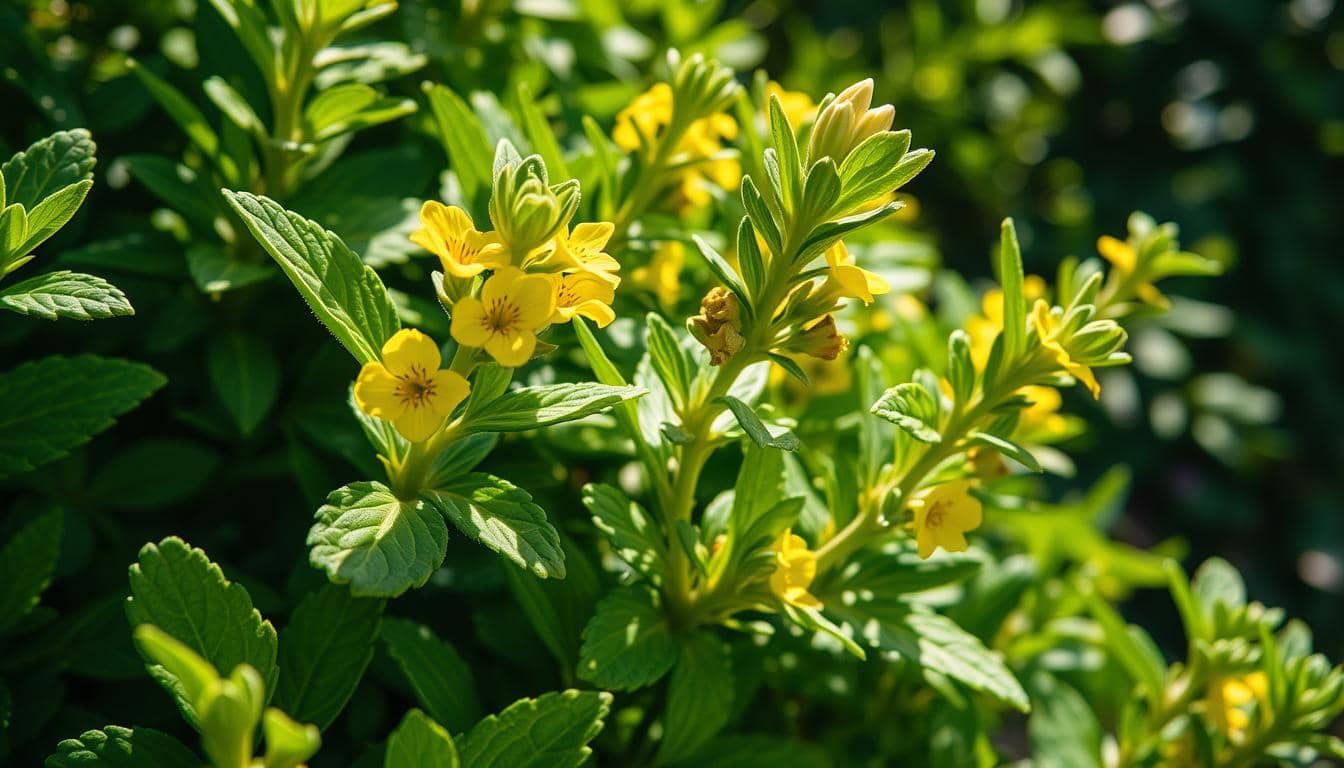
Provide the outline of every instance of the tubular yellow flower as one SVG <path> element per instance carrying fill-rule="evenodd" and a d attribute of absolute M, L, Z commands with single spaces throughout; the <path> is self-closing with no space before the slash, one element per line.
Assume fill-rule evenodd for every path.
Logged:
<path fill-rule="evenodd" d="M 426 201 L 421 208 L 420 217 L 422 226 L 408 235 L 411 241 L 437 255 L 447 275 L 459 278 L 470 278 L 487 269 L 496 269 L 507 265 L 508 255 L 495 233 L 483 233 L 476 230 L 468 213 L 455 206 L 446 206 L 436 201 Z"/>
<path fill-rule="evenodd" d="M 831 289 L 844 297 L 862 300 L 865 305 L 872 304 L 875 295 L 887 293 L 890 289 L 889 285 L 881 276 L 855 265 L 853 258 L 842 241 L 837 241 L 833 246 L 826 250 L 825 257 L 829 270 L 828 281 Z"/>
<path fill-rule="evenodd" d="M 586 272 L 576 272 L 568 274 L 551 276 L 555 287 L 555 310 L 551 318 L 552 323 L 563 323 L 571 321 L 576 315 L 591 319 L 600 327 L 607 327 L 616 317 L 610 305 L 614 300 L 616 285 L 592 273 Z"/>
<path fill-rule="evenodd" d="M 805 92 L 797 91 L 786 91 L 779 82 L 771 80 L 766 84 L 766 102 L 763 113 L 768 114 L 769 99 L 773 96 L 778 97 L 783 111 L 791 126 L 796 130 L 802 127 L 808 119 L 812 117 L 816 109 L 816 104 Z"/>
<path fill-rule="evenodd" d="M 354 397 L 361 410 L 370 416 L 392 422 L 399 433 L 412 442 L 422 442 L 434 434 L 453 410 L 469 393 L 470 387 L 466 379 L 454 371 L 440 370 L 441 357 L 438 345 L 428 336 L 414 329 L 402 329 L 386 341 L 381 351 L 381 361 L 367 362 L 362 368 L 354 385 Z"/>
<path fill-rule="evenodd" d="M 1057 362 L 1064 371 L 1085 385 L 1094 398 L 1099 398 L 1100 387 L 1090 367 L 1074 360 L 1058 340 L 1057 336 L 1059 332 L 1058 319 L 1052 314 L 1049 304 L 1042 299 L 1038 299 L 1033 307 L 1032 320 L 1039 336 L 1042 347 L 1052 354 Z"/>
<path fill-rule="evenodd" d="M 562 269 L 579 269 L 590 273 L 611 284 L 614 288 L 620 279 L 617 273 L 621 267 L 618 261 L 604 250 L 614 231 L 614 224 L 607 222 L 579 223 L 567 235 L 556 237 L 553 262 Z"/>
<path fill-rule="evenodd" d="M 1251 726 L 1249 707 L 1253 702 L 1264 706 L 1268 695 L 1268 682 L 1265 673 L 1261 671 L 1255 671 L 1246 675 L 1225 677 L 1213 681 L 1210 686 L 1207 698 L 1209 715 L 1219 729 L 1230 736 L 1243 734 Z"/>
<path fill-rule="evenodd" d="M 951 481 L 917 493 L 910 501 L 919 556 L 927 560 L 939 546 L 949 552 L 962 552 L 968 548 L 965 533 L 978 527 L 982 521 L 982 505 L 970 492 L 972 482 L 965 479 Z"/>
<path fill-rule="evenodd" d="M 547 275 L 526 275 L 516 268 L 505 267 L 494 274 L 485 282 L 479 299 L 464 296 L 454 307 L 451 328 L 452 337 L 463 345 L 484 348 L 501 366 L 516 367 L 527 363 L 536 345 L 536 331 L 548 325 L 555 310 L 554 286 Z"/>
<path fill-rule="evenodd" d="M 776 570 L 771 574 L 769 582 L 772 592 L 783 601 L 796 606 L 806 608 L 821 608 L 821 602 L 808 591 L 817 571 L 816 554 L 807 548 L 805 540 L 786 529 L 774 546 L 776 554 Z"/>
<path fill-rule="evenodd" d="M 1103 236 L 1098 239 L 1096 246 L 1099 253 L 1119 272 L 1126 276 L 1134 274 L 1138 267 L 1138 257 L 1134 248 L 1128 243 L 1111 236 Z M 1170 302 L 1151 281 L 1142 281 L 1136 287 L 1136 293 L 1144 302 L 1157 307 L 1166 308 L 1170 306 Z"/>

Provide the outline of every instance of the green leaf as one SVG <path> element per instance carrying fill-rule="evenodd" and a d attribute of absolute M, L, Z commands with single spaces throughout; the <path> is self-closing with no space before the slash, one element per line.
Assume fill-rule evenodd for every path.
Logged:
<path fill-rule="evenodd" d="M 467 410 L 463 418 L 462 429 L 471 432 L 500 432 L 529 430 L 582 418 L 598 412 L 618 403 L 643 396 L 648 391 L 640 387 L 608 385 L 588 382 L 580 383 L 564 383 L 516 389 Z"/>
<path fill-rule="evenodd" d="M 412 708 L 387 740 L 384 768 L 456 768 L 460 765 L 458 752 L 450 732 L 419 710 Z"/>
<path fill-rule="evenodd" d="M 466 730 L 480 718 L 482 713 L 470 667 L 451 645 L 441 640 L 425 626 L 404 619 L 388 619 L 384 625 L 382 636 L 389 655 L 410 683 L 420 704 L 439 722 L 452 731 L 460 733 Z"/>
<path fill-rule="evenodd" d="M 53 235 L 71 219 L 83 202 L 93 182 L 89 180 L 84 180 L 63 188 L 50 195 L 34 208 L 27 210 L 26 232 L 24 240 L 15 253 L 20 256 L 29 254 L 39 245 Z"/>
<path fill-rule="evenodd" d="M 779 170 L 780 193 L 785 211 L 793 211 L 799 206 L 802 190 L 801 174 L 803 169 L 794 129 L 789 123 L 778 96 L 772 95 L 768 107 L 771 145 L 778 154 L 777 159 Z"/>
<path fill-rule="evenodd" d="M 1022 258 L 1014 224 L 1011 218 L 1006 218 L 1002 223 L 998 270 L 1004 296 L 1003 361 L 1014 361 L 1025 350 L 1026 322 L 1026 309 L 1023 285 L 1024 281 Z"/>
<path fill-rule="evenodd" d="M 534 151 L 541 156 L 551 177 L 559 179 L 572 178 L 554 133 L 538 105 L 525 81 L 520 81 L 517 88 L 516 106 L 522 121 L 522 127 Z"/>
<path fill-rule="evenodd" d="M 737 274 L 724 258 L 707 242 L 696 234 L 692 239 L 711 270 L 723 285 L 736 295 L 744 310 L 750 315 L 752 311 L 752 305 L 750 295 Z"/>
<path fill-rule="evenodd" d="M 564 558 L 558 535 L 546 518 L 545 512 L 532 501 L 530 494 L 505 480 L 485 473 L 471 473 L 442 488 L 423 491 L 421 497 L 443 513 L 460 531 L 541 578 L 563 578 L 565 574 Z"/>
<path fill-rule="evenodd" d="M 53 509 L 30 520 L 13 532 L 0 550 L 0 637 L 12 628 L 38 604 L 41 595 L 48 586 L 54 573 L 61 546 L 63 527 L 63 515 L 59 509 Z"/>
<path fill-rule="evenodd" d="M 640 505 L 615 488 L 602 484 L 588 484 L 583 487 L 583 503 L 593 515 L 593 524 L 608 537 L 613 551 L 633 568 L 657 583 L 665 567 L 662 554 L 661 536 L 655 523 Z"/>
<path fill-rule="evenodd" d="M 1031 745 L 1032 765 L 1041 768 L 1101 768 L 1102 742 L 1101 728 L 1091 707 L 1078 691 L 1043 670 L 1039 670 L 1028 680 L 1032 693 L 1033 710 L 1028 721 L 1028 733 Z"/>
<path fill-rule="evenodd" d="M 676 763 L 676 768 L 778 768 L 783 765 L 792 768 L 835 768 L 826 752 L 815 745 L 787 739 L 777 735 L 744 734 L 725 736 L 712 740 L 689 759 Z"/>
<path fill-rule="evenodd" d="M 617 387 L 627 387 L 628 382 L 602 348 L 595 335 L 583 318 L 575 316 L 572 322 L 574 331 L 590 367 L 598 381 L 605 385 Z M 613 414 L 622 421 L 626 431 L 637 443 L 642 444 L 637 404 L 630 400 L 624 400 L 613 410 Z"/>
<path fill-rule="evenodd" d="M 318 317 L 361 364 L 379 360 L 382 344 L 401 327 L 395 308 L 377 274 L 344 245 L 339 238 L 316 223 L 288 211 L 270 199 L 245 192 L 226 191 L 224 196 L 243 219 L 256 239 L 279 264 Z"/>
<path fill-rule="evenodd" d="M 320 92 L 305 108 L 304 117 L 308 134 L 312 141 L 322 141 L 395 119 L 415 111 L 415 105 L 412 101 L 384 96 L 370 86 L 360 83 L 344 83 Z"/>
<path fill-rule="evenodd" d="M 44 200 L 59 190 L 92 178 L 96 146 L 86 129 L 57 132 L 33 144 L 7 161 L 0 169 L 4 179 L 5 199 L 0 201 L 0 207 L 19 203 L 28 211 L 32 211 Z"/>
<path fill-rule="evenodd" d="M 1246 591 L 1243 579 L 1234 567 L 1223 558 L 1214 557 L 1207 560 L 1196 570 L 1191 585 L 1193 596 L 1202 608 L 1206 616 L 1214 616 L 1214 604 L 1221 603 L 1228 609 L 1239 609 L 1246 605 Z"/>
<path fill-rule="evenodd" d="M 413 587 L 422 586 L 442 563 L 446 553 L 447 527 L 441 514 L 430 504 L 421 499 L 401 501 L 382 483 L 361 480 L 331 493 L 316 514 L 316 522 L 309 532 L 310 564 L 326 572 L 332 582 L 349 585 L 354 596 L 395 597 Z"/>
<path fill-rule="evenodd" d="M 166 379 L 148 366 L 117 359 L 85 355 L 76 357 L 52 356 L 26 363 L 0 375 L 0 477 L 22 472 L 63 456 L 113 424 L 116 417 L 129 410 L 164 384 Z"/>
<path fill-rule="evenodd" d="M 243 181 L 233 160 L 220 150 L 220 139 L 203 114 L 182 92 L 134 60 L 128 60 L 127 65 L 145 88 L 183 132 L 191 143 L 195 145 L 205 157 L 215 164 L 225 179 L 233 183 L 239 183 Z"/>
<path fill-rule="evenodd" d="M 439 137 L 449 157 L 451 165 L 462 187 L 464 199 L 474 207 L 479 203 L 483 206 L 484 201 L 479 199 L 491 188 L 493 176 L 491 165 L 494 149 L 476 113 L 455 92 L 443 85 L 426 86 L 426 91 L 439 131 Z"/>
<path fill-rule="evenodd" d="M 566 563 L 566 577 L 562 579 L 538 579 L 519 569 L 507 566 L 504 570 L 510 592 L 546 647 L 560 664 L 565 669 L 575 669 L 578 663 L 581 634 L 593 611 L 597 599 L 599 586 L 595 569 L 582 550 L 563 537 L 561 541 Z"/>
<path fill-rule="evenodd" d="M 19 313 L 53 320 L 59 317 L 84 320 L 132 315 L 134 311 L 124 293 L 100 277 L 62 270 L 37 276 L 0 290 L 0 306 Z"/>
<path fill-rule="evenodd" d="M 839 589 L 858 593 L 869 592 L 879 601 L 898 599 L 903 596 L 962 582 L 981 570 L 981 560 L 963 553 L 945 553 L 937 558 L 922 559 L 909 536 L 885 544 L 879 549 L 864 550 L 850 558 L 840 573 Z"/>
<path fill-rule="evenodd" d="M 911 135 L 908 130 L 896 131 L 883 131 L 870 136 L 852 150 L 840 164 L 841 193 L 833 209 L 836 213 L 852 210 L 890 192 L 899 186 L 897 168 L 910 146 Z"/>
<path fill-rule="evenodd" d="M 59 741 L 55 752 L 44 761 L 45 768 L 200 768 L 202 761 L 187 747 L 170 735 L 149 728 L 137 727 L 133 729 L 117 726 L 107 726 L 103 729 L 86 731 L 77 738 Z"/>
<path fill-rule="evenodd" d="M 138 154 L 122 156 L 118 160 L 124 164 L 131 175 L 161 201 L 198 226 L 209 227 L 221 212 L 218 192 L 205 184 L 196 171 L 183 164 L 159 155 Z"/>
<path fill-rule="evenodd" d="M 887 390 L 871 408 L 871 413 L 895 424 L 916 439 L 926 443 L 937 443 L 941 441 L 941 436 L 937 428 L 940 407 L 933 394 L 917 383 L 907 382 Z"/>
<path fill-rule="evenodd" d="M 469 472 L 484 460 L 500 441 L 497 433 L 479 433 L 451 442 L 435 460 L 426 484 L 432 487 L 442 487 L 450 484 Z M 388 424 L 377 420 L 371 420 L 381 424 Z M 391 434 L 396 434 L 394 428 Z"/>
<path fill-rule="evenodd" d="M 1005 457 L 1009 458 L 1033 472 L 1043 472 L 1043 468 L 1031 452 L 1024 447 L 1006 438 L 980 431 L 972 431 L 966 436 L 969 442 L 988 447 L 994 449 Z"/>
<path fill-rule="evenodd" d="M 269 344 L 255 336 L 239 332 L 215 336 L 207 352 L 207 366 L 216 392 L 241 432 L 245 436 L 252 434 L 270 410 L 279 392 L 280 380 L 279 364 Z"/>
<path fill-rule="evenodd" d="M 791 431 L 783 430 L 774 435 L 750 406 L 732 395 L 724 395 L 717 400 L 723 402 L 735 416 L 740 426 L 756 445 L 791 451 L 797 450 L 799 446 L 798 438 Z"/>
<path fill-rule="evenodd" d="M 279 676 L 273 704 L 298 721 L 314 723 L 323 731 L 334 721 L 349 700 L 373 656 L 375 643 L 383 623 L 384 600 L 353 597 L 347 588 L 326 583 L 318 590 L 307 595 L 296 607 L 288 623 L 279 633 Z"/>
<path fill-rule="evenodd" d="M 206 445 L 193 440 L 148 438 L 134 443 L 116 454 L 98 470 L 88 485 L 91 495 L 107 506 L 115 508 L 147 508 L 165 506 L 189 497 L 203 486 L 219 464 L 219 455 Z"/>
<path fill-rule="evenodd" d="M 735 694 L 735 684 L 727 645 L 712 632 L 702 630 L 693 634 L 681 643 L 679 658 L 672 672 L 668 688 L 663 741 L 658 754 L 660 763 L 671 762 L 693 754 L 700 745 L 714 736 L 726 723 L 731 713 Z"/>
<path fill-rule="evenodd" d="M 216 294 L 261 282 L 275 276 L 275 267 L 267 263 L 248 261 L 234 258 L 221 246 L 208 242 L 197 242 L 188 246 L 185 255 L 188 271 L 197 288 L 203 293 Z"/>
<path fill-rule="evenodd" d="M 587 745 L 601 730 L 611 702 L 611 694 L 604 692 L 566 690 L 515 702 L 498 715 L 486 717 L 461 739 L 459 751 L 463 765 L 473 768 L 576 768 L 584 763 L 592 753 Z"/>
<path fill-rule="evenodd" d="M 767 273 L 763 255 L 749 217 L 744 216 L 739 223 L 737 241 L 738 258 L 746 288 L 753 298 L 759 298 L 764 289 L 767 277 Z"/>
<path fill-rule="evenodd" d="M 646 341 L 653 369 L 666 386 L 674 401 L 680 407 L 687 402 L 693 377 L 692 371 L 695 364 L 685 353 L 671 327 L 659 314 L 651 312 L 647 314 L 647 332 Z"/>
<path fill-rule="evenodd" d="M 244 97 L 240 94 L 222 77 L 212 75 L 203 82 L 202 87 L 208 98 L 237 126 L 263 141 L 269 141 L 268 132 L 264 124 Z"/>
<path fill-rule="evenodd" d="M 273 691 L 277 675 L 277 635 L 272 625 L 256 610 L 246 589 L 239 584 L 228 581 L 219 567 L 202 551 L 175 537 L 169 537 L 156 544 L 146 544 L 140 551 L 137 563 L 129 568 L 131 596 L 126 605 L 127 615 L 132 627 L 148 623 L 184 644 L 219 670 L 231 671 L 240 664 L 248 664 L 260 674 L 268 691 Z M 199 721 L 193 705 L 184 699 L 181 682 L 160 665 L 149 664 L 150 674 L 175 697 L 185 718 L 194 725 Z"/>
<path fill-rule="evenodd" d="M 598 604 L 596 613 L 584 629 L 578 674 L 580 678 L 602 688 L 612 690 L 633 690 L 654 683 L 668 672 L 677 659 L 677 644 L 663 616 L 660 593 L 643 586 L 628 586 L 613 591 Z"/>
<path fill-rule="evenodd" d="M 897 601 L 883 602 L 875 601 L 858 607 L 827 607 L 828 612 L 833 612 L 844 619 L 860 639 L 890 655 L 907 660 L 922 670 L 943 675 L 959 682 L 974 690 L 986 693 L 1024 713 L 1031 709 L 1027 694 L 999 655 L 989 650 L 974 636 L 968 633 L 947 617 L 917 606 L 910 606 Z"/>

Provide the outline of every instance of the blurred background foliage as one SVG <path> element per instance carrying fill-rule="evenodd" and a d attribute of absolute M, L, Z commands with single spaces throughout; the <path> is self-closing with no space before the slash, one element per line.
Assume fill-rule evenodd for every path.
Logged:
<path fill-rule="evenodd" d="M 1108 372 L 1100 405 L 1068 392 L 1069 408 L 1094 422 L 1076 442 L 1077 487 L 1089 487 L 1117 463 L 1133 470 L 1133 491 L 1114 535 L 1142 547 L 1178 537 L 1196 562 L 1218 552 L 1244 571 L 1253 595 L 1311 623 L 1321 649 L 1338 659 L 1344 644 L 1338 609 L 1344 594 L 1344 418 L 1337 334 L 1344 317 L 1344 14 L 1332 0 L 1152 0 L 1113 3 L 1052 0 L 662 2 L 658 0 L 404 0 L 398 12 L 370 31 L 371 38 L 402 40 L 409 48 L 382 65 L 416 72 L 387 82 L 392 94 L 419 99 L 422 79 L 466 92 L 485 123 L 522 81 L 541 94 L 556 121 L 575 126 L 588 114 L 605 126 L 647 84 L 641 76 L 668 46 L 714 55 L 744 75 L 761 66 L 786 87 L 817 97 L 867 75 L 876 78 L 876 94 L 938 159 L 909 189 L 911 241 L 931 245 L 942 265 L 982 288 L 1002 216 L 1015 216 L 1029 272 L 1050 275 L 1065 255 L 1093 256 L 1098 233 L 1121 235 L 1132 209 L 1181 223 L 1185 247 L 1233 264 L 1225 278 L 1171 286 L 1180 299 L 1169 317 L 1133 332 L 1134 369 Z M 179 155 L 185 142 L 127 69 L 131 55 L 200 98 L 194 82 L 240 56 L 207 3 L 188 0 L 7 0 L 0 8 L 0 157 L 58 128 L 88 127 L 100 146 L 96 185 L 84 212 L 46 249 L 65 264 L 97 264 L 131 295 L 138 316 L 98 327 L 8 319 L 0 327 L 0 348 L 8 361 L 43 352 L 94 351 L 146 360 L 174 383 L 107 438 L 20 481 L 87 513 L 67 524 L 65 567 L 101 577 L 89 625 L 123 628 L 115 602 L 136 548 L 168 532 L 179 533 L 236 569 L 263 612 L 282 601 L 271 589 L 314 583 L 301 543 L 313 508 L 327 490 L 359 475 L 360 438 L 344 413 L 345 361 L 284 287 L 210 297 L 190 286 L 174 236 L 182 226 L 131 178 L 119 157 L 141 152 Z M 238 427 L 212 392 L 211 368 L 227 368 L 231 344 L 253 344 L 259 328 L 278 386 L 251 429 Z M 435 197 L 443 157 L 425 108 L 403 121 L 361 133 L 349 151 L 395 147 L 407 174 L 401 195 Z M 454 541 L 446 575 L 465 596 L 498 588 L 499 571 L 477 566 L 486 554 Z M 1174 645 L 1178 623 L 1162 592 L 1136 594 L 1126 612 Z M 964 284 L 941 272 L 923 297 L 954 318 L 974 309 Z M 557 476 L 540 440 L 537 451 L 508 458 L 569 494 L 584 478 Z M 480 601 L 474 619 L 495 635 L 523 620 L 514 610 Z M 377 736 L 379 698 L 355 696 L 351 728 Z M 113 680 L 140 667 L 127 641 L 121 668 L 93 670 Z M 480 668 L 502 690 L 527 687 L 496 666 Z M 528 657 L 530 634 L 489 638 Z M 181 511 L 172 531 L 145 510 L 166 505 Z M 124 682 L 89 692 L 86 705 L 116 700 Z M 423 265 L 400 265 L 401 285 L 424 284 Z M 50 600 L 87 604 L 64 583 Z M 408 604 L 437 599 L 422 591 L 403 599 Z"/>

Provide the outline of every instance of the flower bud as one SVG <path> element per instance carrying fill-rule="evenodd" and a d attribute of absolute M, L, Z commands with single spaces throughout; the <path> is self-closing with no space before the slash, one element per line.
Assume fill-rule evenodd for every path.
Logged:
<path fill-rule="evenodd" d="M 782 348 L 786 351 L 799 353 L 826 360 L 834 360 L 849 347 L 849 340 L 838 331 L 833 315 L 826 315 L 819 320 L 790 338 Z"/>
<path fill-rule="evenodd" d="M 688 321 L 688 330 L 710 353 L 712 365 L 721 365 L 743 348 L 745 340 L 741 333 L 741 314 L 737 297 L 726 289 L 716 286 L 710 290 L 702 300 L 701 313 Z"/>
<path fill-rule="evenodd" d="M 894 107 L 886 104 L 870 110 L 873 91 L 873 80 L 869 78 L 850 86 L 822 109 L 815 122 L 809 143 L 809 165 L 830 156 L 838 167 L 854 148 L 870 136 L 890 129 L 894 119 Z"/>
<path fill-rule="evenodd" d="M 501 240 L 510 252 L 512 263 L 519 264 L 532 252 L 550 242 L 559 231 L 568 224 L 579 204 L 578 181 L 571 180 L 552 187 L 548 185 L 545 166 L 540 157 L 534 155 L 519 161 L 508 161 L 496 170 L 489 207 L 490 218 Z"/>

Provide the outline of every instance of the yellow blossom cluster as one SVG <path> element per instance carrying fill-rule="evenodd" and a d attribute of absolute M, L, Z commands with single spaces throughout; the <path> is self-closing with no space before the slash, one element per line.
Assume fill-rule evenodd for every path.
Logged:
<path fill-rule="evenodd" d="M 669 152 L 669 165 L 674 166 L 672 180 L 681 208 L 694 208 L 708 204 L 712 199 L 712 185 L 725 190 L 735 188 L 741 178 L 741 167 L 736 157 L 725 152 L 725 143 L 737 139 L 738 127 L 733 118 L 723 112 L 691 121 Z M 638 96 L 617 115 L 613 138 L 619 147 L 627 151 L 639 151 L 652 145 L 672 122 L 674 113 L 673 89 L 668 83 L 660 82 Z"/>

